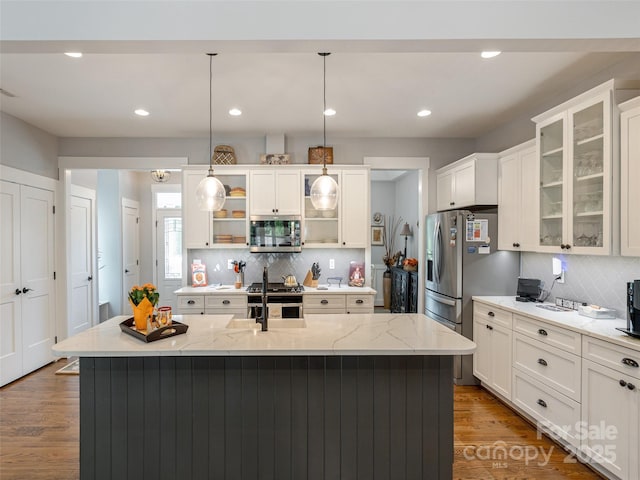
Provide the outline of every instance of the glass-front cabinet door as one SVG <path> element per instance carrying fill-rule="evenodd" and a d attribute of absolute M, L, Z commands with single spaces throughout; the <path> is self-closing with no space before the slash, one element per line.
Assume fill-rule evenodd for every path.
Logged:
<path fill-rule="evenodd" d="M 310 195 L 310 190 L 312 183 L 321 175 L 317 174 L 304 173 L 304 218 L 303 237 L 304 247 L 315 247 L 324 248 L 339 245 L 340 231 L 339 232 L 340 221 L 339 214 L 340 210 L 339 206 L 341 199 L 338 197 L 338 205 L 337 209 L 321 211 L 314 208 L 311 202 Z M 338 173 L 328 174 L 337 182 L 340 188 L 340 177 Z"/>
<path fill-rule="evenodd" d="M 539 125 L 538 139 L 539 143 L 539 177 L 540 181 L 539 202 L 539 244 L 542 250 L 556 251 L 556 247 L 564 247 L 564 231 L 565 219 L 564 214 L 565 192 L 565 115 L 563 114 L 552 118 L 546 123 Z"/>
<path fill-rule="evenodd" d="M 606 91 L 540 122 L 537 127 L 539 172 L 539 251 L 562 253 L 597 254 L 609 254 L 611 250 L 611 187 L 612 183 L 611 132 L 611 91 Z"/>
<path fill-rule="evenodd" d="M 571 244 L 573 253 L 599 253 L 598 250 L 609 251 L 610 211 L 611 158 L 610 151 L 610 108 L 609 93 L 596 101 L 586 105 L 581 105 L 569 111 L 568 119 L 571 138 L 571 156 L 572 176 L 571 193 L 572 209 L 567 242 Z"/>

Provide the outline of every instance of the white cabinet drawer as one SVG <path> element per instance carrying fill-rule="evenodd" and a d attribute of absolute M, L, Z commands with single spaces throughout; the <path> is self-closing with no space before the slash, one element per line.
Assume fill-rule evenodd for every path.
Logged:
<path fill-rule="evenodd" d="M 315 310 L 336 309 L 340 309 L 343 314 L 345 310 L 345 295 L 333 294 L 326 295 L 303 295 L 303 308 L 305 309 L 310 308 Z"/>
<path fill-rule="evenodd" d="M 204 311 L 204 296 L 200 295 L 192 295 L 188 296 L 182 295 L 178 295 L 177 299 L 178 303 L 177 305 L 180 312 L 182 312 L 188 309 L 199 309 L 197 312 Z"/>
<path fill-rule="evenodd" d="M 513 319 L 513 327 L 514 331 L 522 333 L 538 340 L 543 343 L 557 347 L 564 351 L 580 355 L 581 353 L 581 334 L 576 332 L 542 322 L 537 321 L 530 318 L 514 314 Z"/>
<path fill-rule="evenodd" d="M 338 308 L 320 308 L 316 307 L 304 308 L 303 306 L 303 317 L 309 315 L 317 314 L 322 315 L 344 314 L 345 313 L 344 309 Z M 328 321 L 331 319 L 327 317 Z"/>
<path fill-rule="evenodd" d="M 510 312 L 481 303 L 477 302 L 473 302 L 474 319 L 486 324 L 488 322 L 494 325 L 500 325 L 511 330 L 512 327 L 512 313 Z"/>
<path fill-rule="evenodd" d="M 514 368 L 512 386 L 512 400 L 515 406 L 544 426 L 548 430 L 552 437 L 559 437 L 579 448 L 580 440 L 575 438 L 580 417 L 580 403 L 573 400 Z"/>
<path fill-rule="evenodd" d="M 203 298 L 205 298 L 205 308 L 207 311 L 211 309 L 247 309 L 247 295 L 208 295 Z"/>
<path fill-rule="evenodd" d="M 583 357 L 596 363 L 612 368 L 621 373 L 640 379 L 640 352 L 620 346 L 585 335 L 583 337 Z"/>
<path fill-rule="evenodd" d="M 347 313 L 372 313 L 374 309 L 374 295 L 346 295 L 346 309 Z"/>
<path fill-rule="evenodd" d="M 563 351 L 518 333 L 514 333 L 513 359 L 515 367 L 537 379 L 543 383 L 579 402 L 581 389 L 581 357 Z"/>

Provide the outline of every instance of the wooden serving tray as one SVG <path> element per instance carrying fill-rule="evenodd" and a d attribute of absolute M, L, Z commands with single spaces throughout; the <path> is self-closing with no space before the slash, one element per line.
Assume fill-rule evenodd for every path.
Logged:
<path fill-rule="evenodd" d="M 135 329 L 133 316 L 120 323 L 121 331 L 147 343 L 185 333 L 188 329 L 188 325 L 173 320 L 171 325 L 167 325 L 154 330 L 149 334 L 147 335 L 146 331 L 139 331 Z"/>

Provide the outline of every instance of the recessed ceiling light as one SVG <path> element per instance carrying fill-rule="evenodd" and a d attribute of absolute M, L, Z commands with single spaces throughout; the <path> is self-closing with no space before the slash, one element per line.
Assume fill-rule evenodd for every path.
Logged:
<path fill-rule="evenodd" d="M 145 117 L 150 115 L 150 112 L 147 111 L 143 109 L 136 109 L 134 112 L 136 115 Z"/>
<path fill-rule="evenodd" d="M 84 55 L 80 52 L 65 52 L 65 55 L 74 58 L 80 58 Z"/>
<path fill-rule="evenodd" d="M 237 108 L 233 108 L 229 110 L 229 114 L 233 116 L 240 116 L 242 113 L 243 112 L 239 109 Z"/>
<path fill-rule="evenodd" d="M 432 112 L 430 110 L 424 109 L 422 110 L 420 110 L 417 114 L 417 116 L 421 117 L 425 117 L 431 115 Z"/>
<path fill-rule="evenodd" d="M 495 57 L 501 54 L 501 51 L 484 51 L 481 53 L 481 57 L 485 59 L 487 59 Z"/>
<path fill-rule="evenodd" d="M 325 116 L 332 116 L 336 115 L 336 111 L 335 110 L 331 108 L 328 108 L 323 112 Z"/>

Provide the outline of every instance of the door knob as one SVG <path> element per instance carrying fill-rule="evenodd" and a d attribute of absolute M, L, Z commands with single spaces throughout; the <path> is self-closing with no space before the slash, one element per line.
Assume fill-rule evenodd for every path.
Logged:
<path fill-rule="evenodd" d="M 22 293 L 26 293 L 25 294 L 30 291 L 32 291 L 32 289 L 25 287 L 22 289 Z"/>

